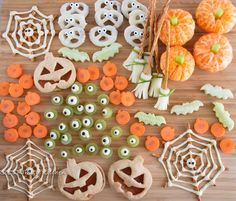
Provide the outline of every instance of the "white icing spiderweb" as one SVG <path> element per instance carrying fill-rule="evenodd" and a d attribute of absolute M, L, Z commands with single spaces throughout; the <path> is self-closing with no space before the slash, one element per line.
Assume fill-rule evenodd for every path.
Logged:
<path fill-rule="evenodd" d="M 165 170 L 167 177 L 168 181 L 167 185 L 170 187 L 177 187 L 195 194 L 199 197 L 203 195 L 203 193 L 209 186 L 214 185 L 217 178 L 225 169 L 222 162 L 217 146 L 216 140 L 206 138 L 198 135 L 194 133 L 190 128 L 187 131 L 180 135 L 175 139 L 171 141 L 165 143 L 163 152 L 159 158 L 160 163 L 162 164 Z"/>
<path fill-rule="evenodd" d="M 15 152 L 6 156 L 6 160 L 7 162 L 5 166 L 1 171 L 6 177 L 8 189 L 13 189 L 24 193 L 30 198 L 34 198 L 38 194 L 45 190 L 54 188 L 53 187 L 54 174 L 56 173 L 56 165 L 53 158 L 51 154 L 46 152 L 40 148 L 34 143 L 28 139 L 25 145 L 21 148 Z"/>
<path fill-rule="evenodd" d="M 12 11 L 11 10 L 9 19 L 5 33 L 3 33 L 3 37 L 6 39 L 9 44 L 11 49 L 14 54 L 19 54 L 30 59 L 37 57 L 44 54 L 49 51 L 54 35 L 55 37 L 55 32 L 53 22 L 54 19 L 52 15 L 48 16 L 45 15 L 38 10 L 37 6 L 33 6 L 29 11 L 22 12 Z"/>

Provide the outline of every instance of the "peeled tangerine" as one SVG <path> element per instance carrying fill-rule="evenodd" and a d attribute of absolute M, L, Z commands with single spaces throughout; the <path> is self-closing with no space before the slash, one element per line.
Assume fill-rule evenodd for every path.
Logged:
<path fill-rule="evenodd" d="M 195 66 L 195 62 L 193 57 L 191 53 L 186 49 L 180 46 L 175 46 L 170 48 L 170 53 L 169 72 L 169 78 L 170 80 L 179 81 L 183 81 L 188 80 L 191 76 L 194 70 Z M 166 52 L 164 52 L 161 56 L 160 66 L 164 74 L 167 72 L 165 72 L 166 66 Z"/>
<path fill-rule="evenodd" d="M 167 41 L 166 26 L 168 19 L 170 22 L 170 44 L 171 46 L 180 45 L 180 46 L 183 45 L 190 40 L 191 40 L 194 34 L 195 27 L 195 23 L 191 14 L 188 12 L 184 10 L 180 9 L 170 9 L 167 14 L 166 17 L 166 19 L 162 27 L 160 37 L 161 40 L 165 45 Z"/>
<path fill-rule="evenodd" d="M 221 34 L 230 32 L 233 28 L 236 23 L 236 9 L 230 0 L 202 0 L 199 5 L 196 11 L 196 15 L 197 23 L 201 28 L 207 32 L 212 33 L 219 33 Z"/>
<path fill-rule="evenodd" d="M 231 62 L 233 57 L 232 47 L 226 37 L 219 34 L 212 33 L 203 36 L 195 43 L 194 48 L 194 56 L 196 63 L 196 64 L 200 69 L 211 72 L 216 72 L 224 70 Z"/>

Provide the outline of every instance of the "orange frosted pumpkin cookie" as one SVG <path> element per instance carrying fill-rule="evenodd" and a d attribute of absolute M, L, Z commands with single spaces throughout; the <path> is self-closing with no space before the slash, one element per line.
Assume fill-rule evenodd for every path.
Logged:
<path fill-rule="evenodd" d="M 193 37 L 195 28 L 195 23 L 190 13 L 184 10 L 180 9 L 170 9 L 167 14 L 166 17 L 166 18 L 161 30 L 160 38 L 163 43 L 166 44 L 167 39 L 166 38 L 167 34 L 166 33 L 166 26 L 168 19 L 170 22 L 170 26 L 171 24 L 170 31 L 170 44 L 171 46 L 180 45 L 180 46 L 184 44 L 189 41 Z"/>
<path fill-rule="evenodd" d="M 170 55 L 169 74 L 169 79 L 171 80 L 180 81 L 184 81 L 188 79 L 189 79 L 193 72 L 194 71 L 195 63 L 194 59 L 191 53 L 186 49 L 180 46 L 170 47 Z M 161 56 L 160 66 L 164 74 L 165 74 L 166 62 L 166 52 L 164 52 Z"/>
<path fill-rule="evenodd" d="M 216 72 L 224 70 L 231 62 L 233 57 L 232 48 L 232 47 L 226 37 L 219 34 L 211 33 L 213 34 L 208 34 L 203 36 L 195 43 L 194 48 L 194 56 L 197 67 L 198 67 L 203 70 L 211 72 Z"/>
<path fill-rule="evenodd" d="M 232 30 L 232 29 L 236 23 L 236 9 L 230 0 L 202 0 L 199 5 L 196 11 L 196 15 L 197 23 L 201 29 L 202 28 L 205 31 L 211 33 L 226 33 Z"/>

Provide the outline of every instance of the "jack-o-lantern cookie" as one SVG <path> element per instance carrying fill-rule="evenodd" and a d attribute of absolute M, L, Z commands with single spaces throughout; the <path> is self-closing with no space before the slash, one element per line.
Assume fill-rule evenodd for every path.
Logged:
<path fill-rule="evenodd" d="M 132 25 L 133 25 L 142 29 L 144 28 L 145 20 L 146 22 L 146 17 L 147 17 L 145 12 L 141 10 L 135 10 L 131 12 L 129 16 L 129 24 Z"/>
<path fill-rule="evenodd" d="M 45 93 L 51 92 L 57 89 L 57 88 L 62 89 L 66 89 L 70 87 L 75 81 L 76 77 L 76 71 L 74 66 L 72 62 L 67 59 L 64 58 L 54 57 L 52 53 L 47 53 L 44 60 L 40 63 L 39 63 L 34 72 L 34 83 L 37 89 L 42 92 Z"/>
<path fill-rule="evenodd" d="M 86 4 L 81 2 L 75 2 L 77 3 L 70 2 L 72 3 L 66 3 L 62 5 L 60 11 L 61 15 L 68 14 L 80 14 L 84 15 L 85 19 L 86 18 L 89 12 L 89 8 Z"/>
<path fill-rule="evenodd" d="M 74 27 L 80 27 L 84 29 L 86 27 L 87 23 L 86 23 L 84 15 L 80 14 L 72 14 L 74 15 L 68 14 L 63 14 L 65 15 L 60 16 L 58 20 L 58 23 L 61 29 L 68 29 Z"/>
<path fill-rule="evenodd" d="M 119 12 L 121 11 L 120 9 L 121 5 L 119 1 L 113 0 L 97 0 L 95 3 L 95 12 L 97 12 L 99 10 L 104 8 L 105 9 L 111 10 L 115 10 Z"/>
<path fill-rule="evenodd" d="M 123 22 L 123 15 L 119 12 L 115 10 L 101 9 L 97 11 L 96 11 L 95 15 L 95 19 L 96 23 L 100 26 L 104 26 L 109 25 L 116 27 L 116 28 L 120 27 Z"/>
<path fill-rule="evenodd" d="M 143 165 L 144 160 L 141 156 L 137 156 L 132 160 L 120 160 L 112 164 L 109 169 L 108 174 L 108 180 L 111 187 L 116 191 L 123 194 L 126 197 L 131 200 L 135 200 L 140 199 L 146 195 L 152 184 L 152 176 L 149 170 Z"/>
<path fill-rule="evenodd" d="M 61 43 L 65 46 L 71 48 L 77 48 L 81 46 L 85 41 L 86 35 L 84 29 L 80 27 L 71 27 L 73 28 L 65 29 L 61 30 L 59 34 L 59 38 Z"/>
<path fill-rule="evenodd" d="M 115 27 L 109 25 L 107 26 L 102 27 L 98 26 L 94 27 L 90 30 L 89 35 L 91 42 L 95 45 L 101 47 L 107 46 L 115 42 L 117 38 L 118 32 Z"/>
<path fill-rule="evenodd" d="M 127 19 L 129 18 L 129 14 L 134 10 L 141 10 L 145 12 L 146 13 L 148 13 L 148 9 L 142 4 L 135 0 L 124 0 L 122 1 L 121 10 L 123 14 Z"/>
<path fill-rule="evenodd" d="M 124 32 L 124 36 L 127 43 L 128 43 L 132 46 L 135 47 L 140 45 L 142 40 L 143 33 L 143 29 L 140 28 L 133 25 L 131 25 L 127 27 Z"/>
<path fill-rule="evenodd" d="M 95 194 L 100 193 L 103 189 L 105 185 L 105 176 L 104 172 L 101 167 L 97 164 L 92 162 L 82 162 L 78 163 L 73 159 L 68 159 L 67 162 L 67 168 L 66 168 L 59 172 L 58 181 L 58 186 L 61 193 L 70 199 L 75 200 L 88 200 L 92 198 Z"/>

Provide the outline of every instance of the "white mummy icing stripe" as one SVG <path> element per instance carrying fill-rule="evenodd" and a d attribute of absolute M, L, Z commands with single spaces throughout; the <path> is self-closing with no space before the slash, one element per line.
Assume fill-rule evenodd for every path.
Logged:
<path fill-rule="evenodd" d="M 74 15 L 68 14 L 63 14 L 65 15 L 60 16 L 58 20 L 58 23 L 61 29 L 68 29 L 74 27 L 80 27 L 84 29 L 86 27 L 87 23 L 86 23 L 84 15 L 80 14 L 72 14 Z"/>
<path fill-rule="evenodd" d="M 129 43 L 131 46 L 136 47 L 134 46 L 139 46 L 141 43 L 142 38 L 143 34 L 143 30 L 138 27 L 137 27 L 133 25 L 129 26 L 125 29 L 124 34 L 125 39 L 127 43 Z"/>
<path fill-rule="evenodd" d="M 119 1 L 105 0 L 97 0 L 95 3 L 95 12 L 96 12 L 101 9 L 115 10 L 119 12 L 121 11 L 120 9 L 121 5 Z"/>
<path fill-rule="evenodd" d="M 65 29 L 61 30 L 59 34 L 59 38 L 62 44 L 67 47 L 72 48 L 77 48 L 82 45 L 85 41 L 86 36 L 85 33 L 84 29 L 83 29 L 79 27 L 73 27 L 69 29 Z"/>
<path fill-rule="evenodd" d="M 133 10 L 129 15 L 129 24 L 132 25 L 136 26 L 143 29 L 144 27 L 144 26 L 146 19 L 146 13 L 144 11 L 140 10 Z"/>
<path fill-rule="evenodd" d="M 117 38 L 118 32 L 115 27 L 108 25 L 110 26 L 106 26 L 102 27 L 98 26 L 94 27 L 90 30 L 89 35 L 91 41 L 94 45 L 102 47 L 105 46 L 107 46 L 115 42 Z"/>
<path fill-rule="evenodd" d="M 129 14 L 134 10 L 141 10 L 145 12 L 146 14 L 148 11 L 148 9 L 142 4 L 135 0 L 123 0 L 121 7 L 121 10 L 123 14 L 127 19 L 129 18 Z"/>
<path fill-rule="evenodd" d="M 95 19 L 96 23 L 100 26 L 105 26 L 109 25 L 113 26 L 117 28 L 120 27 L 123 22 L 123 15 L 119 12 L 114 10 L 100 9 L 95 14 Z"/>
<path fill-rule="evenodd" d="M 87 17 L 87 16 L 89 12 L 89 8 L 85 3 L 77 2 L 75 3 L 66 3 L 62 5 L 60 10 L 61 14 L 61 15 L 68 14 L 81 14 L 85 16 L 83 17 Z"/>

